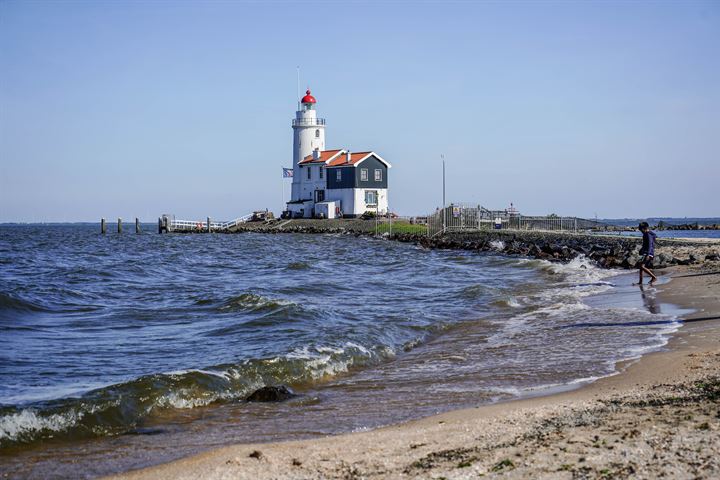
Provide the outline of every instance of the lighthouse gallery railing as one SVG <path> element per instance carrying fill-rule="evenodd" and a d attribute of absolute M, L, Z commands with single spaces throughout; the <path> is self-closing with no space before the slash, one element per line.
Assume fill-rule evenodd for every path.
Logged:
<path fill-rule="evenodd" d="M 325 125 L 325 118 L 316 118 L 312 119 L 292 119 L 292 126 L 306 126 Z"/>

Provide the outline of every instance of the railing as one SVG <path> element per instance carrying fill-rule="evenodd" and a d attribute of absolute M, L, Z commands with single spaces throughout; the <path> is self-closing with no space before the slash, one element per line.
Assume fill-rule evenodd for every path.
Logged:
<path fill-rule="evenodd" d="M 306 126 L 325 125 L 325 118 L 313 118 L 309 119 L 292 119 L 292 126 Z"/>
<path fill-rule="evenodd" d="M 207 221 L 197 220 L 178 220 L 173 217 L 165 216 L 165 214 L 163 220 L 166 221 L 167 231 L 172 232 L 208 231 L 208 226 Z M 226 231 L 241 224 L 250 221 L 253 217 L 252 213 L 243 216 L 231 221 L 210 221 L 210 231 L 214 231 L 219 232 Z"/>
<path fill-rule="evenodd" d="M 575 217 L 562 217 L 554 215 L 542 216 L 526 216 L 504 210 L 490 210 L 480 206 L 456 205 L 452 204 L 445 208 L 438 210 L 427 216 L 427 236 L 433 236 L 450 231 L 503 230 L 572 231 L 598 229 L 605 228 L 604 224 L 591 220 Z"/>

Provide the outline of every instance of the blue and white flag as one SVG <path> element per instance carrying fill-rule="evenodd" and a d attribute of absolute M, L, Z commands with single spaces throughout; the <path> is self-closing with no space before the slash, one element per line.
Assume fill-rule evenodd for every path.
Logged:
<path fill-rule="evenodd" d="M 293 169 L 289 168 L 284 168 L 283 166 L 283 178 L 293 178 Z"/>

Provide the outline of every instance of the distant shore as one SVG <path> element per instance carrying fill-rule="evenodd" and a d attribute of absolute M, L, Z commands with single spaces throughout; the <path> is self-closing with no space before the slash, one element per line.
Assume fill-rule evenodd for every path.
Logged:
<path fill-rule="evenodd" d="M 636 478 L 717 476 L 720 472 L 720 429 L 717 416 L 720 386 L 720 320 L 687 323 L 672 339 L 666 350 L 644 356 L 638 361 L 619 365 L 620 375 L 605 378 L 575 391 L 456 411 L 372 431 L 300 441 L 230 446 L 165 464 L 111 477 L 121 479 L 237 478 L 241 479 L 286 478 L 465 478 L 502 475 L 514 478 L 604 478 L 632 476 Z M 694 275 L 709 272 L 693 267 L 673 267 L 665 273 L 677 277 L 661 288 L 660 300 L 696 310 L 687 319 L 720 316 L 720 275 Z"/>

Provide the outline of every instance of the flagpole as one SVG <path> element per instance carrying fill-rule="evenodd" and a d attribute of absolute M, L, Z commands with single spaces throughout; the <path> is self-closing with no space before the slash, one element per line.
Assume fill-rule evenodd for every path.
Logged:
<path fill-rule="evenodd" d="M 285 205 L 284 196 L 284 167 L 281 166 L 281 173 L 282 171 L 281 180 L 281 187 L 282 197 L 281 210 L 281 214 L 284 210 L 284 203 Z"/>

